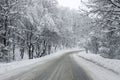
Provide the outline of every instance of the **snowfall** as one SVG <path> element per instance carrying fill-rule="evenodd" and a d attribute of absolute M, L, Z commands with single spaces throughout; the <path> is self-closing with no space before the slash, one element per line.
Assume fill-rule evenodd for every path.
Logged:
<path fill-rule="evenodd" d="M 90 53 L 86 54 L 85 51 L 82 51 L 82 52 L 74 54 L 72 56 L 77 63 L 82 67 L 83 67 L 88 74 L 94 79 L 92 80 L 120 80 L 120 60 L 111 59 L 107 59 L 100 56 L 101 55 L 92 54 Z M 65 53 L 78 50 L 79 49 L 69 49 L 65 50 L 62 50 L 50 55 L 44 57 L 31 60 L 27 60 L 17 61 L 9 63 L 0 63 L 0 80 L 4 79 L 4 77 L 9 77 L 13 75 L 21 73 L 22 71 L 26 71 L 31 69 L 39 64 L 42 64 L 48 61 L 52 60 L 61 56 Z"/>

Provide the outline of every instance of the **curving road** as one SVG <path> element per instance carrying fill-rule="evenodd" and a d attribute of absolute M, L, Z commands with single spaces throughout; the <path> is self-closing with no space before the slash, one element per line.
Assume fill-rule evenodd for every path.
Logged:
<path fill-rule="evenodd" d="M 83 69 L 83 68 L 78 65 L 71 56 L 72 54 L 73 53 L 77 53 L 75 52 L 70 52 L 70 53 L 66 53 L 66 54 L 56 59 L 52 60 L 49 61 L 43 64 L 38 65 L 33 68 L 32 69 L 25 72 L 19 73 L 21 74 L 16 74 L 16 75 L 4 80 L 92 80 Z"/>

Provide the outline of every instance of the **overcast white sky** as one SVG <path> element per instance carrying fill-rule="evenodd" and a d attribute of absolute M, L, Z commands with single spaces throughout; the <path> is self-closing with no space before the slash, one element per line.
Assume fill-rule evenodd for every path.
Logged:
<path fill-rule="evenodd" d="M 70 9 L 74 9 L 78 10 L 79 8 L 79 6 L 83 8 L 85 8 L 85 7 L 80 1 L 82 0 L 58 0 L 59 5 L 65 7 L 69 7 Z"/>

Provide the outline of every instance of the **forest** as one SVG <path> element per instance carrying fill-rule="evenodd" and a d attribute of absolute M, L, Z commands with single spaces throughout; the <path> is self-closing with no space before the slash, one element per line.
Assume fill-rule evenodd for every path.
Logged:
<path fill-rule="evenodd" d="M 120 1 L 118 0 L 88 0 L 88 2 L 81 1 L 88 9 L 89 10 L 84 10 L 80 7 L 79 10 L 74 10 L 67 8 L 58 6 L 58 2 L 55 0 L 0 0 L 0 62 L 9 62 L 17 60 L 21 60 L 25 58 L 26 57 L 29 59 L 37 58 L 42 57 L 46 55 L 48 55 L 62 49 L 69 48 L 80 47 L 78 48 L 84 47 L 86 50 L 91 52 L 95 54 L 99 54 L 104 57 L 109 58 L 111 58 L 120 59 Z"/>
<path fill-rule="evenodd" d="M 88 7 L 89 7 L 90 10 L 87 12 L 86 13 L 92 18 L 93 18 L 91 29 L 92 30 L 86 38 L 86 42 L 85 45 L 86 49 L 90 50 L 92 53 L 99 54 L 104 57 L 107 58 L 114 59 L 112 58 L 119 59 L 120 59 L 120 0 L 89 0 L 91 1 L 86 3 L 82 2 Z"/>
<path fill-rule="evenodd" d="M 80 26 L 79 20 L 80 21 L 83 15 L 78 12 L 79 11 L 73 10 L 68 9 L 70 8 L 65 8 L 59 7 L 56 0 L 0 0 L 0 61 L 3 62 L 9 62 L 20 59 L 24 59 L 24 56 L 27 55 L 29 59 L 38 58 L 43 56 L 48 55 L 58 50 L 59 49 L 67 48 L 71 48 L 76 46 L 78 41 L 76 34 L 79 34 L 76 28 Z"/>

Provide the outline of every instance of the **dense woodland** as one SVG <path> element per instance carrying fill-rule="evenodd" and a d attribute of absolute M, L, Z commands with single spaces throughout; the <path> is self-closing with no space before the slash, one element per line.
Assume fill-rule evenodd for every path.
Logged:
<path fill-rule="evenodd" d="M 81 18 L 83 17 L 82 14 L 79 13 L 79 11 L 73 10 L 71 10 L 68 8 L 59 7 L 57 1 L 55 0 L 0 0 L 0 61 L 3 62 L 8 62 L 16 60 L 18 60 L 18 55 L 20 58 L 20 59 L 24 59 L 24 56 L 27 55 L 29 59 L 38 58 L 52 53 L 60 49 L 69 48 L 75 47 L 76 46 L 78 41 L 79 41 L 78 36 L 76 36 L 76 34 L 78 35 L 79 34 L 77 29 L 81 26 L 82 20 Z M 81 24 L 80 22 L 81 20 Z"/>
<path fill-rule="evenodd" d="M 85 48 L 96 54 L 100 54 L 104 57 L 109 58 L 113 58 L 120 59 L 120 0 L 89 0 L 89 2 L 84 2 L 83 0 L 83 2 L 89 9 L 89 11 L 86 11 L 86 14 L 90 16 L 92 19 L 93 17 L 93 21 L 90 23 L 94 24 L 91 26 L 92 30 L 91 31 L 86 38 L 87 40 L 86 39 L 86 44 Z"/>
<path fill-rule="evenodd" d="M 10 62 L 16 60 L 20 60 L 25 58 L 26 55 L 29 59 L 38 58 L 53 53 L 58 50 L 66 48 L 80 47 L 84 47 L 86 50 L 96 54 L 100 54 L 105 57 L 110 58 L 115 58 L 120 59 L 120 22 L 120 1 L 118 0 L 88 0 L 88 2 L 86 2 L 82 1 L 82 3 L 86 5 L 87 8 L 88 6 L 88 10 L 82 10 L 81 7 L 79 11 L 75 10 L 72 10 L 68 8 L 58 6 L 58 4 L 56 0 L 0 0 L 0 62 Z M 19 55 L 19 59 L 18 58 Z"/>

